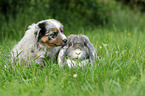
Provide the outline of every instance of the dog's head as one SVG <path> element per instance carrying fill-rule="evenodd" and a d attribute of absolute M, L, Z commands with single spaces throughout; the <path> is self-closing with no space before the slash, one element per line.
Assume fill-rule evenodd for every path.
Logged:
<path fill-rule="evenodd" d="M 44 20 L 37 23 L 38 29 L 36 33 L 36 38 L 37 42 L 39 42 L 51 47 L 60 46 L 64 45 L 66 43 L 67 39 L 65 35 L 63 33 L 63 26 L 59 21 L 52 19 L 47 19 L 49 20 Z"/>

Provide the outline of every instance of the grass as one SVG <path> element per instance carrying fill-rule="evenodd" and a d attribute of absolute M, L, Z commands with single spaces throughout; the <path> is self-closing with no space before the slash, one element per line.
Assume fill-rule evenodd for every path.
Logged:
<path fill-rule="evenodd" d="M 145 21 L 144 15 L 138 14 L 134 15 L 130 18 L 131 11 L 128 10 L 124 11 L 119 11 L 111 17 L 112 24 L 107 25 L 104 27 L 86 27 L 88 28 L 82 27 L 74 27 L 72 28 L 65 25 L 65 33 L 67 36 L 71 34 L 84 34 L 88 36 L 96 49 L 98 56 L 95 63 L 93 67 L 89 66 L 80 67 L 68 69 L 67 68 L 64 70 L 60 68 L 57 63 L 48 63 L 43 70 L 32 62 L 31 65 L 23 65 L 15 67 L 15 71 L 11 66 L 11 62 L 7 62 L 7 57 L 6 57 L 15 44 L 21 39 L 23 35 L 25 30 L 27 30 L 27 26 L 33 21 L 37 22 L 38 19 L 29 20 L 32 18 L 24 16 L 26 15 L 22 13 L 19 19 L 19 15 L 16 21 L 12 20 L 8 23 L 2 24 L 1 30 L 0 55 L 0 95 L 3 96 L 57 96 L 55 95 L 62 96 L 72 96 L 76 95 L 81 96 L 138 96 L 144 96 L 145 86 L 145 42 L 144 44 L 145 29 L 144 27 L 145 23 L 142 21 Z M 45 19 L 40 17 L 38 18 Z M 77 75 L 76 77 L 73 75 Z"/>
<path fill-rule="evenodd" d="M 34 64 L 30 65 L 25 65 L 17 66 L 14 71 L 10 64 L 6 66 L 8 67 L 5 69 L 6 62 L 5 53 L 8 53 L 10 48 L 14 45 L 15 41 L 10 41 L 6 43 L 2 43 L 0 48 L 0 53 L 1 57 L 0 62 L 0 91 L 1 95 L 8 96 L 38 96 L 61 95 L 59 96 L 70 95 L 84 95 L 89 96 L 87 95 L 106 96 L 144 96 L 145 87 L 145 80 L 144 69 L 145 65 L 144 54 L 145 49 L 144 36 L 144 32 L 135 31 L 131 32 L 127 31 L 121 32 L 117 32 L 113 30 L 99 28 L 96 29 L 81 30 L 78 34 L 83 33 L 89 37 L 91 41 L 94 45 L 96 49 L 98 54 L 98 58 L 96 60 L 94 67 L 89 66 L 85 66 L 80 68 L 65 69 L 65 70 L 61 69 L 57 64 L 48 64 L 43 70 Z M 72 76 L 77 73 L 77 77 Z M 89 32 L 86 31 L 91 31 Z"/>

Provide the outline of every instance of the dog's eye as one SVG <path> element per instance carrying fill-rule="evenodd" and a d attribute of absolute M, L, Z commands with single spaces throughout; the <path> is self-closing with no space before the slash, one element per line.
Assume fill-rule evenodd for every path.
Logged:
<path fill-rule="evenodd" d="M 48 40 L 51 40 L 53 38 L 48 37 Z"/>
<path fill-rule="evenodd" d="M 53 38 L 57 37 L 58 33 L 59 32 L 55 32 L 52 34 L 52 38 Z"/>

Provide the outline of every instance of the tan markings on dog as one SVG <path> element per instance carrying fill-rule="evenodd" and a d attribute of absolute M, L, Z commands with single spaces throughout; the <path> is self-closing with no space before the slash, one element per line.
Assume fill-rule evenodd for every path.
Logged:
<path fill-rule="evenodd" d="M 46 42 L 48 41 L 48 36 L 43 36 L 41 39 L 41 41 L 45 43 Z"/>
<path fill-rule="evenodd" d="M 53 28 L 52 31 L 54 32 L 58 32 L 56 28 Z"/>
<path fill-rule="evenodd" d="M 54 39 L 52 40 L 48 40 L 49 36 L 43 36 L 41 39 L 42 42 L 48 46 L 55 47 L 56 46 L 60 46 L 64 44 L 64 43 L 59 35 Z"/>
<path fill-rule="evenodd" d="M 63 31 L 63 28 L 61 26 L 60 30 Z"/>

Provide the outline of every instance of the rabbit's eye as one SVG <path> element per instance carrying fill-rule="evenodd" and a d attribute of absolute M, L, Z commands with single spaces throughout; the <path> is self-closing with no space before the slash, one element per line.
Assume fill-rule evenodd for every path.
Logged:
<path fill-rule="evenodd" d="M 84 46 L 87 46 L 87 44 L 88 43 L 84 42 Z"/>
<path fill-rule="evenodd" d="M 70 41 L 69 46 L 72 46 L 72 43 Z"/>

